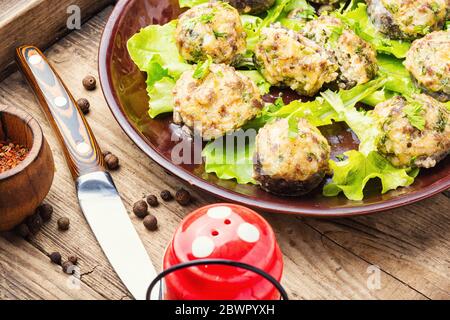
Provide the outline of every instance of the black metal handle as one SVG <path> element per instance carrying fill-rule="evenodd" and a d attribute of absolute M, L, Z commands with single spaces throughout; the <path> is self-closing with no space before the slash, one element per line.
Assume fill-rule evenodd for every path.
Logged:
<path fill-rule="evenodd" d="M 251 265 L 240 262 L 230 260 L 220 259 L 204 259 L 200 260 L 196 260 L 176 265 L 169 268 L 160 273 L 151 283 L 148 288 L 146 296 L 147 300 L 151 300 L 151 294 L 154 288 L 157 284 L 159 282 L 168 275 L 180 270 L 196 266 L 209 265 L 225 265 L 239 268 L 251 271 L 261 276 L 270 282 L 280 293 L 281 297 L 285 300 L 289 300 L 288 294 L 280 283 L 272 276 L 266 272 L 258 268 Z M 160 292 L 159 299 L 162 300 L 162 286 L 160 286 Z"/>

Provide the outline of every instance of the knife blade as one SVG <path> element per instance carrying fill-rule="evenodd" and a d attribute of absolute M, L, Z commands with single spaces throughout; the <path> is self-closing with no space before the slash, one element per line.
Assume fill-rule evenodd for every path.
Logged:
<path fill-rule="evenodd" d="M 121 280 L 135 299 L 145 299 L 147 287 L 156 276 L 156 271 L 136 231 L 133 226 L 115 185 L 111 177 L 104 167 L 104 160 L 99 146 L 87 122 L 68 89 L 39 49 L 32 46 L 23 46 L 16 49 L 16 58 L 21 70 L 32 88 L 41 106 L 53 128 L 61 144 L 72 175 L 75 181 L 77 194 L 81 209 L 89 225 L 107 258 Z M 157 289 L 152 292 L 152 299 L 157 299 Z"/>

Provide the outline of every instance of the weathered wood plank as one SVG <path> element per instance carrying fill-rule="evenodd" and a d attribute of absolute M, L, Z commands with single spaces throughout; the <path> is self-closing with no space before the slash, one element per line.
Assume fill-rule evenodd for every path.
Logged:
<path fill-rule="evenodd" d="M 3 43 L 0 47 L 0 79 L 4 78 L 15 67 L 13 66 L 15 48 L 21 45 L 32 44 L 44 48 L 55 42 L 59 38 L 68 32 L 67 27 L 67 20 L 69 16 L 66 9 L 71 5 L 77 5 L 80 9 L 81 17 L 83 21 L 90 17 L 109 4 L 113 2 L 112 0 L 99 0 L 95 1 L 89 0 L 19 0 L 21 1 L 0 0 L 0 43 Z M 48 17 L 49 13 L 51 13 L 51 18 Z"/>
<path fill-rule="evenodd" d="M 401 281 L 417 289 L 431 299 L 450 299 L 450 218 L 449 213 L 450 199 L 443 195 L 439 195 L 424 201 L 392 211 L 376 215 L 335 221 L 323 221 L 307 219 L 306 223 L 322 233 L 324 237 L 333 241 L 355 254 L 370 262 L 379 266 L 384 270 Z"/>
<path fill-rule="evenodd" d="M 423 299 L 427 297 L 422 292 L 422 283 L 409 283 L 414 274 L 400 280 L 390 272 L 389 265 L 396 263 L 397 257 L 374 252 L 369 256 L 337 241 L 318 228 L 310 219 L 304 220 L 291 216 L 264 214 L 273 226 L 284 254 L 285 272 L 283 282 L 293 298 L 304 299 Z M 76 98 L 85 97 L 90 100 L 93 109 L 87 118 L 103 149 L 112 151 L 121 158 L 122 168 L 112 174 L 128 209 L 145 194 L 157 194 L 164 188 L 175 189 L 181 185 L 178 179 L 165 173 L 159 166 L 145 156 L 122 132 L 109 111 L 99 89 L 93 92 L 87 92 L 82 88 L 81 81 L 86 74 L 96 74 L 98 41 L 111 7 L 83 26 L 81 31 L 72 33 L 54 45 L 46 54 Z M 131 298 L 107 262 L 78 207 L 73 184 L 61 150 L 49 126 L 22 77 L 17 72 L 0 84 L 0 103 L 20 106 L 30 112 L 41 124 L 54 153 L 57 170 L 53 187 L 47 199 L 55 208 L 53 221 L 46 225 L 41 233 L 30 241 L 46 260 L 45 254 L 55 250 L 61 251 L 64 256 L 75 253 L 79 256 L 82 282 L 91 288 L 96 294 L 109 299 Z M 185 214 L 197 207 L 218 200 L 202 192 L 188 187 L 197 200 L 190 207 L 182 208 L 174 202 L 164 203 L 152 211 L 159 218 L 160 229 L 153 233 L 147 231 L 136 217 L 130 216 L 156 267 L 160 270 L 163 252 L 177 226 Z M 381 286 L 379 290 L 371 290 L 367 285 L 369 275 L 366 270 L 374 263 L 380 264 Z M 57 230 L 56 221 L 59 216 L 68 216 L 71 220 L 71 230 L 62 233 Z M 9 285 L 10 297 L 24 297 L 16 287 Z M 419 264 L 415 257 L 407 251 L 403 253 L 412 265 Z M 342 222 L 320 221 L 316 224 L 330 225 L 339 229 Z M 25 288 L 34 281 L 23 276 L 18 282 Z M 48 268 L 48 263 L 35 266 L 43 272 Z M 348 230 L 348 237 L 357 237 L 358 231 Z M 398 210 L 378 216 L 397 215 Z M 29 298 L 36 298 L 45 294 L 39 293 Z M 389 263 L 376 263 L 388 258 Z M 14 246 L 9 251 L 21 251 Z M 380 243 L 386 240 L 381 235 Z M 9 282 L 15 282 L 6 275 Z M 29 243 L 21 242 L 20 247 Z M 391 228 L 398 227 L 392 223 Z M 434 205 L 429 201 L 428 206 Z"/>
<path fill-rule="evenodd" d="M 49 258 L 44 255 L 34 247 L 25 241 L 11 235 L 3 235 L 0 239 L 0 300 L 9 299 L 102 299 L 102 296 L 97 293 L 85 284 L 81 282 L 72 280 L 71 276 L 66 275 L 61 272 L 61 267 L 53 264 L 49 264 Z"/>

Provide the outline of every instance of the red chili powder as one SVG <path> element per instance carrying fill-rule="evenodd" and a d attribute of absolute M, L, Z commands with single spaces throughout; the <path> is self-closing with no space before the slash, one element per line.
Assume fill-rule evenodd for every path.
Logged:
<path fill-rule="evenodd" d="M 29 149 L 25 147 L 18 144 L 4 142 L 0 141 L 0 174 L 15 167 L 21 163 L 27 156 L 29 152 Z"/>

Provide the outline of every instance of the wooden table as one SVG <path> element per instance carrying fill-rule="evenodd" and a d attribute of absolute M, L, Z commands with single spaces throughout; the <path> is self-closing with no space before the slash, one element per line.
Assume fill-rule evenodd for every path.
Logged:
<path fill-rule="evenodd" d="M 442 193 L 430 199 L 398 209 L 375 215 L 349 219 L 321 220 L 262 213 L 274 228 L 284 256 L 285 269 L 283 281 L 292 299 L 450 299 L 450 199 Z M 7 233 L 0 236 L 0 299 L 130 299 L 131 297 L 108 263 L 80 211 L 71 177 L 56 139 L 27 85 L 19 73 L 14 73 L 0 84 L 0 104 L 16 105 L 30 112 L 41 124 L 54 153 L 57 170 L 53 186 L 47 200 L 55 207 L 54 217 L 39 234 L 28 241 Z M 73 32 L 52 46 L 46 53 L 76 98 L 86 97 L 91 101 L 92 109 L 87 118 L 103 149 L 111 151 L 119 156 L 122 165 L 120 170 L 112 174 L 128 209 L 145 194 L 157 194 L 164 188 L 174 190 L 181 186 L 181 180 L 168 174 L 139 150 L 121 130 L 106 105 L 100 88 L 89 94 L 81 85 L 82 78 L 88 74 L 97 75 L 97 52 L 102 30 L 112 9 L 108 7 L 86 23 L 80 31 Z M 163 252 L 181 219 L 196 207 L 219 201 L 203 192 L 186 187 L 191 190 L 197 201 L 184 209 L 174 202 L 164 203 L 151 211 L 158 217 L 160 225 L 158 232 L 148 232 L 134 214 L 130 216 L 156 266 L 160 271 Z M 51 264 L 47 255 L 53 251 L 60 251 L 64 257 L 74 253 L 79 256 L 80 281 L 64 274 L 58 266 Z M 71 219 L 70 231 L 64 232 L 57 231 L 56 221 L 62 215 Z M 380 281 L 377 287 L 377 274 Z"/>

